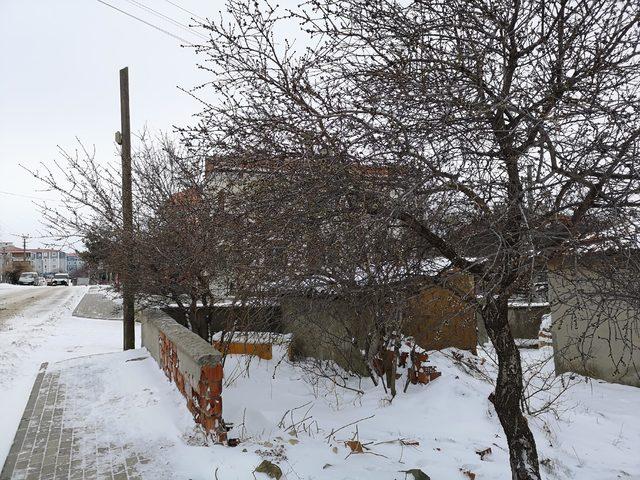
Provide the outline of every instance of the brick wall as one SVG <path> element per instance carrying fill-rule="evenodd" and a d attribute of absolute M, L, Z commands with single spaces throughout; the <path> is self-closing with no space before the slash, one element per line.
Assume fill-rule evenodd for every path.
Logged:
<path fill-rule="evenodd" d="M 216 441 L 222 442 L 226 441 L 226 430 L 222 415 L 222 390 L 223 370 L 220 353 L 203 339 L 186 328 L 180 325 L 163 312 L 155 309 L 149 309 L 141 313 L 142 331 L 142 346 L 148 350 L 170 381 L 174 383 L 185 398 L 187 407 L 193 415 L 194 421 L 202 426 L 204 430 L 212 435 Z"/>

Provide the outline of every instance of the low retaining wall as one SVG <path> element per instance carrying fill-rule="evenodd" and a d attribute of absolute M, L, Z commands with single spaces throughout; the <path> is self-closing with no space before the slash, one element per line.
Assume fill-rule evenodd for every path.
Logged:
<path fill-rule="evenodd" d="M 226 440 L 226 430 L 222 415 L 222 388 L 223 370 L 220 353 L 203 339 L 186 328 L 180 325 L 165 313 L 156 309 L 148 309 L 140 313 L 142 328 L 142 346 L 146 348 L 167 376 L 177 387 L 187 400 L 187 406 L 194 416 L 194 420 L 221 442 Z"/>

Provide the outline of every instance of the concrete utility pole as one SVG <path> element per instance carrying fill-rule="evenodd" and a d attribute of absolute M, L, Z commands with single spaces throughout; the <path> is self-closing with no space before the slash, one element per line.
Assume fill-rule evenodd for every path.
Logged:
<path fill-rule="evenodd" d="M 135 349 L 134 296 L 132 285 L 132 271 L 131 260 L 133 229 L 132 194 L 131 163 L 131 144 L 129 98 L 128 66 L 120 70 L 121 133 L 120 138 L 122 163 L 122 200 L 123 226 L 125 253 L 126 258 L 122 273 L 123 311 L 123 350 Z"/>

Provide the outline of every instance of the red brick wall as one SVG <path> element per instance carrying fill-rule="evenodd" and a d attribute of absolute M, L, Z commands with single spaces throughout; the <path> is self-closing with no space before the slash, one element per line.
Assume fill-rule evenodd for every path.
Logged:
<path fill-rule="evenodd" d="M 195 422 L 201 425 L 206 432 L 214 436 L 215 440 L 221 442 L 226 441 L 226 430 L 222 415 L 222 391 L 223 369 L 221 364 L 201 366 L 199 379 L 190 380 L 180 369 L 177 347 L 173 343 L 164 333 L 160 332 L 158 337 L 160 356 L 160 364 L 168 379 L 174 383 L 187 401 L 187 405 L 194 417 Z"/>

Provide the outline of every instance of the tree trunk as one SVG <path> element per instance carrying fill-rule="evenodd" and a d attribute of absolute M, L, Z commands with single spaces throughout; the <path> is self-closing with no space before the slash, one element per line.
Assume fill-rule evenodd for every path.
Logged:
<path fill-rule="evenodd" d="M 205 340 L 208 341 L 208 327 L 204 318 L 204 316 L 199 316 L 197 308 L 197 297 L 193 296 L 191 300 L 189 312 L 189 320 L 192 327 L 192 331 L 197 334 Z"/>
<path fill-rule="evenodd" d="M 397 358 L 394 351 L 388 349 L 388 346 L 385 346 L 383 353 L 383 359 L 386 379 L 386 383 L 389 388 L 392 398 L 396 398 L 395 397 L 397 393 L 396 384 L 397 362 Z"/>
<path fill-rule="evenodd" d="M 499 419 L 506 435 L 509 449 L 512 475 L 512 480 L 540 480 L 538 456 L 534 437 L 521 410 L 521 401 L 523 390 L 522 370 L 520 356 L 508 324 L 508 302 L 506 297 L 498 300 L 488 299 L 487 305 L 481 310 L 486 329 L 498 356 L 498 375 L 495 391 L 489 397 L 495 408 Z"/>

